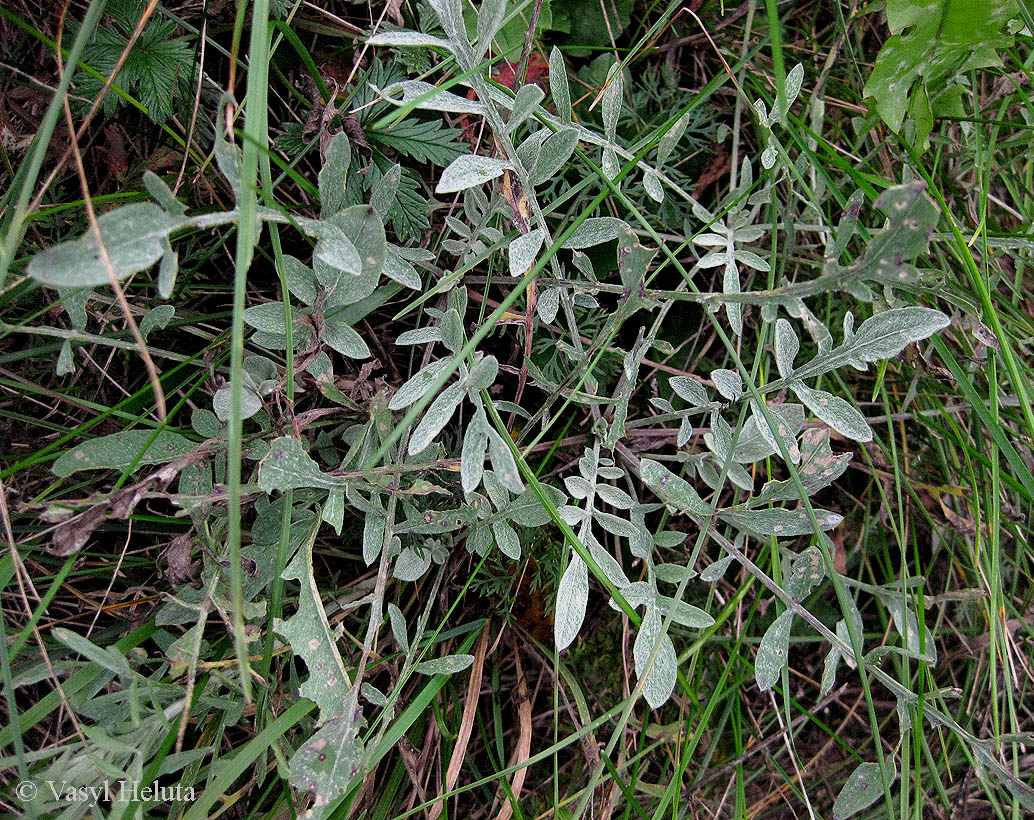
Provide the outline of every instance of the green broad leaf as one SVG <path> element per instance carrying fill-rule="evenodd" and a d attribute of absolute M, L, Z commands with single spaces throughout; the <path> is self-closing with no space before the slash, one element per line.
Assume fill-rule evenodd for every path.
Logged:
<path fill-rule="evenodd" d="M 467 654 L 456 654 L 428 660 L 420 663 L 415 668 L 415 672 L 426 675 L 436 675 L 440 674 L 451 675 L 462 671 L 470 667 L 474 661 L 474 656 Z"/>
<path fill-rule="evenodd" d="M 865 809 L 884 795 L 880 764 L 874 762 L 864 762 L 857 766 L 848 778 L 834 802 L 833 813 L 835 820 L 844 820 Z M 887 780 L 893 782 L 896 778 L 896 771 L 891 771 Z"/>
<path fill-rule="evenodd" d="M 161 258 L 166 251 L 169 234 L 188 225 L 188 220 L 169 214 L 154 203 L 133 203 L 102 214 L 97 220 L 104 246 L 107 251 L 115 278 L 119 280 L 150 267 Z M 109 273 L 91 229 L 77 239 L 58 244 L 39 253 L 28 264 L 26 273 L 41 283 L 52 287 L 71 288 L 91 287 L 109 284 Z"/>
<path fill-rule="evenodd" d="M 670 507 L 698 518 L 709 518 L 712 513 L 711 507 L 703 501 L 692 486 L 684 479 L 674 474 L 661 464 L 650 459 L 642 459 L 640 466 L 640 475 L 642 479 L 659 498 Z"/>
<path fill-rule="evenodd" d="M 408 261 L 403 258 L 395 251 L 394 247 L 389 245 L 388 253 L 385 260 L 384 275 L 396 282 L 412 290 L 421 291 L 423 286 L 420 276 L 415 267 Z"/>
<path fill-rule="evenodd" d="M 588 575 L 586 563 L 576 554 L 572 552 L 569 563 L 559 583 L 557 590 L 554 630 L 554 638 L 557 651 L 565 650 L 576 638 L 584 621 L 588 600 Z"/>
<path fill-rule="evenodd" d="M 335 308 L 351 305 L 364 299 L 376 290 L 388 251 L 383 222 L 375 209 L 369 205 L 357 205 L 344 209 L 327 220 L 342 232 L 338 247 L 344 254 L 322 257 L 318 252 L 323 242 L 318 243 L 313 260 L 316 278 L 326 289 L 324 297 L 324 309 L 328 314 Z M 358 256 L 354 258 L 347 250 L 348 245 L 353 246 Z"/>
<path fill-rule="evenodd" d="M 467 154 L 456 158 L 442 173 L 441 177 L 435 189 L 435 194 L 442 194 L 453 193 L 477 186 L 494 179 L 503 174 L 505 170 L 512 168 L 512 164 L 505 160 L 497 158 L 471 154 Z"/>
<path fill-rule="evenodd" d="M 635 668 L 637 678 L 641 680 L 645 677 L 643 688 L 643 694 L 651 708 L 659 708 L 669 699 L 674 689 L 677 677 L 677 658 L 671 638 L 666 634 L 662 635 L 661 630 L 663 624 L 661 614 L 657 607 L 648 605 L 633 645 Z M 655 646 L 657 650 L 654 656 Z"/>
<path fill-rule="evenodd" d="M 145 170 L 142 179 L 147 190 L 160 206 L 174 216 L 179 217 L 186 216 L 187 207 L 178 200 L 165 181 L 150 170 Z"/>
<path fill-rule="evenodd" d="M 306 305 L 313 306 L 317 300 L 317 288 L 319 284 L 312 269 L 295 257 L 288 255 L 284 255 L 284 272 L 289 292 Z"/>
<path fill-rule="evenodd" d="M 320 336 L 320 340 L 347 358 L 356 359 L 363 359 L 370 358 L 371 354 L 367 345 L 360 335 L 344 321 L 336 320 L 333 315 L 325 317 L 325 324 Z"/>
<path fill-rule="evenodd" d="M 888 0 L 886 5 L 888 25 L 892 34 L 880 50 L 876 63 L 864 89 L 864 95 L 872 100 L 883 121 L 896 133 L 900 130 L 906 116 L 910 114 L 925 125 L 917 136 L 921 147 L 925 145 L 934 116 L 964 87 L 958 84 L 972 70 L 1001 65 L 998 51 L 1011 45 L 1013 38 L 1004 30 L 1005 24 L 1019 13 L 1015 0 L 989 0 L 983 3 L 974 3 L 969 0 Z"/>
<path fill-rule="evenodd" d="M 566 122 L 570 122 L 572 118 L 572 112 L 571 97 L 565 61 L 562 53 L 558 47 L 554 46 L 549 56 L 549 83 L 555 109 L 559 117 Z"/>
<path fill-rule="evenodd" d="M 795 613 L 788 610 L 780 614 L 766 631 L 759 644 L 755 662 L 755 676 L 758 687 L 763 692 L 772 688 L 779 679 L 781 672 L 787 666 L 791 624 Z"/>
<path fill-rule="evenodd" d="M 761 510 L 735 510 L 718 512 L 720 519 L 740 529 L 763 536 L 773 535 L 779 537 L 799 536 L 813 533 L 813 527 L 806 511 L 778 508 Z M 814 512 L 819 525 L 823 531 L 833 529 L 842 522 L 843 516 L 826 510 L 816 508 Z"/>
<path fill-rule="evenodd" d="M 320 196 L 321 216 L 325 219 L 338 213 L 346 205 L 346 185 L 351 158 L 350 139 L 344 132 L 339 132 L 331 140 L 326 150 L 324 164 L 318 175 L 318 188 Z"/>
<path fill-rule="evenodd" d="M 313 798 L 310 807 L 303 815 L 309 820 L 321 820 L 339 797 L 346 793 L 361 777 L 363 746 L 359 734 L 361 724 L 358 712 L 354 715 L 340 714 L 330 719 L 293 754 L 289 762 L 289 775 L 291 784 L 296 790 Z"/>
<path fill-rule="evenodd" d="M 258 463 L 258 483 L 262 490 L 268 493 L 303 488 L 322 488 L 328 490 L 345 485 L 343 480 L 323 473 L 315 462 L 307 453 L 298 439 L 289 436 L 285 436 L 273 440 L 268 454 Z"/>
<path fill-rule="evenodd" d="M 162 430 L 156 434 L 151 430 L 136 429 L 86 441 L 62 454 L 51 467 L 53 473 L 62 478 L 82 470 L 111 469 L 124 469 L 136 462 L 135 470 L 142 466 L 171 462 L 193 451 L 197 445 L 185 436 L 170 430 Z"/>
<path fill-rule="evenodd" d="M 285 620 L 275 619 L 274 630 L 290 644 L 294 653 L 304 661 L 310 676 L 299 688 L 300 694 L 314 701 L 319 707 L 321 721 L 327 721 L 343 714 L 347 703 L 350 681 L 336 645 L 338 637 L 330 626 L 313 573 L 312 560 L 312 549 L 319 527 L 319 520 L 312 519 L 304 542 L 282 573 L 282 579 L 299 581 L 298 608 L 293 616 Z"/>

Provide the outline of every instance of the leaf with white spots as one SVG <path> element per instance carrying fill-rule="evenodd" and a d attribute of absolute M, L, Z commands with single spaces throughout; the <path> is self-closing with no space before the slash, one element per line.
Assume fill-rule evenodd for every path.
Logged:
<path fill-rule="evenodd" d="M 805 510 L 774 509 L 719 511 L 720 519 L 740 529 L 763 536 L 772 535 L 779 537 L 799 536 L 813 533 L 813 526 Z M 820 509 L 814 509 L 815 515 L 821 529 L 825 531 L 832 529 L 839 525 L 843 519 L 841 515 Z"/>
<path fill-rule="evenodd" d="M 61 478 L 81 470 L 112 469 L 125 469 L 135 462 L 134 471 L 143 466 L 170 462 L 192 451 L 197 445 L 189 439 L 171 430 L 164 430 L 156 434 L 154 430 L 136 429 L 86 441 L 61 455 L 51 467 L 52 472 Z"/>
<path fill-rule="evenodd" d="M 867 442 L 873 440 L 873 433 L 864 416 L 850 403 L 825 391 L 808 388 L 802 382 L 794 381 L 788 386 L 814 414 L 834 430 L 847 438 L 860 442 Z"/>
<path fill-rule="evenodd" d="M 844 820 L 866 808 L 884 795 L 880 764 L 875 762 L 863 762 L 851 773 L 834 802 L 833 813 L 834 820 Z M 891 772 L 888 781 L 893 782 L 896 778 L 896 772 Z"/>
<path fill-rule="evenodd" d="M 269 452 L 259 463 L 258 482 L 262 490 L 268 492 L 314 487 L 328 489 L 343 485 L 343 480 L 323 473 L 315 462 L 305 450 L 299 440 L 289 435 L 275 439 L 272 443 Z"/>
<path fill-rule="evenodd" d="M 790 323 L 781 318 L 776 321 L 775 342 L 775 351 L 777 367 L 781 378 L 789 379 L 793 372 L 793 363 L 800 349 L 800 343 L 796 333 Z"/>
<path fill-rule="evenodd" d="M 319 707 L 321 722 L 342 715 L 347 703 L 350 681 L 336 645 L 337 637 L 329 624 L 312 570 L 312 549 L 320 522 L 314 521 L 306 541 L 280 576 L 286 580 L 297 580 L 300 585 L 297 610 L 293 616 L 285 620 L 274 620 L 274 630 L 290 644 L 294 654 L 304 660 L 309 677 L 299 688 L 300 694 L 314 701 Z"/>
<path fill-rule="evenodd" d="M 339 797 L 346 793 L 361 776 L 363 746 L 359 735 L 361 712 L 354 715 L 341 714 L 325 722 L 321 728 L 296 750 L 289 762 L 290 782 L 295 789 L 312 797 L 310 808 L 301 816 L 309 820 L 318 820 L 323 817 Z"/>
<path fill-rule="evenodd" d="M 650 459 L 643 459 L 640 464 L 640 476 L 656 495 L 670 507 L 697 517 L 709 517 L 712 511 L 710 506 L 703 501 L 692 486 L 684 479 L 676 475 L 659 463 Z"/>
<path fill-rule="evenodd" d="M 825 570 L 821 551 L 815 546 L 810 546 L 795 557 L 792 562 L 789 575 L 784 585 L 785 590 L 795 602 L 801 602 L 825 576 Z"/>
<path fill-rule="evenodd" d="M 787 665 L 791 624 L 794 616 L 792 611 L 787 610 L 778 616 L 768 629 L 759 644 L 755 662 L 755 676 L 760 691 L 767 691 L 777 682 L 782 670 Z"/>
<path fill-rule="evenodd" d="M 808 497 L 836 481 L 845 471 L 851 458 L 851 453 L 833 454 L 829 444 L 830 435 L 827 429 L 810 428 L 801 435 L 801 461 L 797 471 Z M 800 499 L 799 491 L 791 479 L 769 481 L 762 488 L 761 492 L 749 500 L 750 506 L 760 506 L 779 501 L 795 501 Z"/>

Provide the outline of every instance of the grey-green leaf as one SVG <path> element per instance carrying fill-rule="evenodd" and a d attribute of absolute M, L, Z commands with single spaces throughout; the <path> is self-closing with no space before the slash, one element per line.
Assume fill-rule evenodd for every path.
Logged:
<path fill-rule="evenodd" d="M 367 345 L 360 335 L 344 321 L 328 317 L 320 337 L 321 340 L 329 346 L 346 357 L 353 359 L 363 359 L 370 358 L 371 354 Z"/>
<path fill-rule="evenodd" d="M 311 487 L 330 489 L 343 484 L 343 480 L 323 473 L 304 449 L 301 442 L 297 439 L 289 436 L 284 436 L 276 439 L 272 442 L 269 453 L 260 461 L 258 471 L 258 483 L 262 490 L 268 492 Z"/>
<path fill-rule="evenodd" d="M 453 674 L 464 670 L 472 665 L 474 661 L 474 657 L 468 654 L 458 654 L 437 658 L 422 662 L 415 667 L 415 671 L 423 675 Z"/>
<path fill-rule="evenodd" d="M 461 402 L 465 394 L 465 386 L 458 381 L 445 389 L 430 405 L 411 436 L 408 451 L 411 456 L 427 448 L 438 434 L 450 420 Z"/>
<path fill-rule="evenodd" d="M 557 589 L 557 593 L 554 635 L 557 650 L 561 651 L 569 646 L 577 636 L 584 620 L 588 599 L 588 579 L 587 566 L 577 554 L 572 554 L 570 562 L 562 577 Z"/>
<path fill-rule="evenodd" d="M 681 477 L 676 475 L 659 463 L 650 459 L 643 459 L 640 464 L 640 475 L 644 482 L 669 506 L 693 516 L 706 518 L 711 515 L 711 507 L 705 503 L 690 484 Z"/>
<path fill-rule="evenodd" d="M 132 203 L 101 215 L 97 220 L 102 240 L 110 261 L 112 271 L 118 280 L 148 268 L 160 259 L 165 252 L 168 235 L 187 224 L 185 219 L 171 215 L 154 203 Z M 28 264 L 27 273 L 41 283 L 52 287 L 75 288 L 99 286 L 110 283 L 108 271 L 92 230 L 77 239 L 61 243 L 39 253 Z"/>
<path fill-rule="evenodd" d="M 787 665 L 790 634 L 793 612 L 788 610 L 778 616 L 769 627 L 759 644 L 755 664 L 755 676 L 760 691 L 767 691 L 777 682 L 782 670 Z"/>
<path fill-rule="evenodd" d="M 389 409 L 395 411 L 402 410 L 421 398 L 427 391 L 436 378 L 449 366 L 451 360 L 443 359 L 432 362 L 404 383 L 389 401 Z"/>
<path fill-rule="evenodd" d="M 572 117 L 571 98 L 565 62 L 562 53 L 555 45 L 551 52 L 549 60 L 549 83 L 554 105 L 559 117 L 566 122 L 570 122 Z"/>
<path fill-rule="evenodd" d="M 774 535 L 778 537 L 798 536 L 813 533 L 813 528 L 806 511 L 777 508 L 764 510 L 735 510 L 718 513 L 721 520 L 746 531 L 762 535 Z M 842 522 L 843 516 L 822 509 L 814 509 L 821 530 L 831 530 Z"/>
<path fill-rule="evenodd" d="M 327 148 L 323 168 L 319 171 L 318 180 L 321 208 L 321 216 L 325 219 L 337 213 L 344 207 L 346 200 L 346 181 L 351 160 L 350 139 L 343 131 L 337 133 L 331 140 Z"/>
<path fill-rule="evenodd" d="M 135 470 L 142 466 L 170 462 L 192 451 L 197 445 L 189 439 L 171 430 L 164 430 L 155 435 L 153 430 L 134 429 L 86 441 L 62 454 L 51 467 L 53 474 L 64 477 L 81 470 L 106 469 L 124 469 L 136 462 Z"/>
<path fill-rule="evenodd" d="M 835 801 L 833 808 L 833 815 L 836 820 L 844 820 L 869 806 L 884 795 L 880 765 L 875 762 L 864 762 L 855 768 L 845 783 Z"/>
<path fill-rule="evenodd" d="M 467 154 L 456 158 L 443 172 L 435 190 L 436 194 L 452 193 L 483 184 L 499 176 L 507 169 L 513 167 L 508 161 L 497 158 L 471 154 Z"/>
<path fill-rule="evenodd" d="M 846 437 L 859 442 L 867 442 L 873 440 L 873 433 L 864 416 L 850 403 L 825 391 L 808 388 L 802 382 L 796 381 L 790 382 L 790 388 L 813 413 L 837 432 Z"/>

